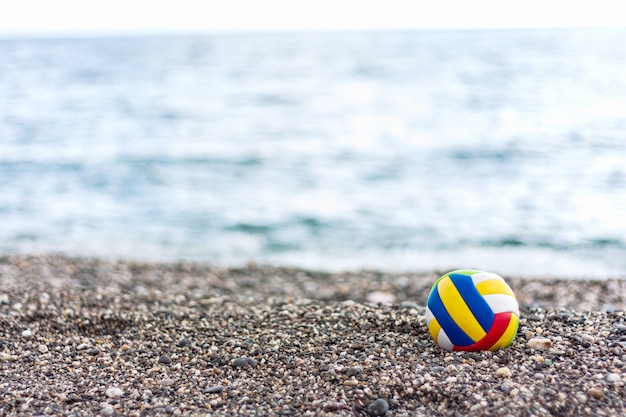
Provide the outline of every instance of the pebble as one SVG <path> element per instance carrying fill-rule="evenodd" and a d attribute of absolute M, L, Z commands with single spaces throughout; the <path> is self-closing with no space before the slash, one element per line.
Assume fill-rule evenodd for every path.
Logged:
<path fill-rule="evenodd" d="M 511 377 L 513 374 L 509 367 L 501 367 L 497 369 L 495 373 L 497 376 L 504 377 Z"/>
<path fill-rule="evenodd" d="M 163 386 L 170 386 L 174 384 L 175 382 L 173 379 L 169 378 L 164 378 L 166 379 L 159 380 L 159 384 Z"/>
<path fill-rule="evenodd" d="M 218 394 L 224 391 L 224 386 L 220 385 L 215 385 L 217 386 L 212 386 L 208 388 L 207 388 L 205 392 L 209 394 Z"/>
<path fill-rule="evenodd" d="M 374 401 L 368 405 L 367 409 L 367 413 L 371 416 L 381 416 L 385 414 L 389 409 L 389 405 L 386 400 L 382 399 L 383 398 L 379 398 Z"/>
<path fill-rule="evenodd" d="M 158 360 L 158 363 L 161 364 L 170 365 L 172 362 L 171 358 L 169 356 L 165 355 L 161 355 Z"/>
<path fill-rule="evenodd" d="M 0 351 L 0 360 L 5 361 L 13 361 L 17 360 L 18 357 L 15 355 L 10 354 L 6 352 Z"/>
<path fill-rule="evenodd" d="M 418 310 L 419 308 L 418 304 L 412 301 L 402 301 L 399 306 L 400 308 L 409 309 L 413 309 Z"/>
<path fill-rule="evenodd" d="M 382 291 L 375 291 L 367 294 L 367 301 L 373 303 L 387 304 L 391 304 L 395 303 L 396 299 L 395 295 L 391 293 Z"/>
<path fill-rule="evenodd" d="M 351 387 L 355 387 L 359 385 L 360 385 L 360 381 L 353 377 L 344 381 L 344 385 Z"/>
<path fill-rule="evenodd" d="M 248 367 L 256 368 L 257 364 L 257 361 L 252 358 L 248 357 L 242 357 L 234 359 L 233 359 L 231 364 L 235 367 Z"/>
<path fill-rule="evenodd" d="M 48 347 L 44 344 L 39 344 L 37 348 L 40 353 L 47 353 L 49 351 Z"/>
<path fill-rule="evenodd" d="M 325 403 L 322 408 L 327 411 L 338 411 L 347 408 L 347 406 L 345 402 L 330 401 L 330 402 Z"/>
<path fill-rule="evenodd" d="M 604 396 L 604 393 L 602 389 L 598 388 L 591 388 L 587 390 L 587 395 L 595 399 L 601 400 Z"/>
<path fill-rule="evenodd" d="M 111 387 L 106 390 L 105 395 L 110 398 L 118 398 L 122 396 L 123 395 L 123 391 L 118 387 Z"/>
<path fill-rule="evenodd" d="M 609 373 L 606 377 L 607 381 L 610 382 L 617 382 L 621 381 L 621 378 L 619 374 L 615 373 Z"/>
<path fill-rule="evenodd" d="M 536 337 L 535 338 L 531 338 L 527 343 L 527 344 L 531 349 L 540 350 L 546 350 L 552 347 L 553 343 L 550 339 L 546 338 Z"/>
<path fill-rule="evenodd" d="M 110 416 L 114 414 L 115 412 L 115 410 L 110 406 L 106 406 L 101 409 L 99 414 L 103 416 Z"/>
<path fill-rule="evenodd" d="M 354 367 L 347 370 L 346 373 L 347 376 L 355 376 L 362 373 L 363 371 L 363 369 L 358 367 Z"/>
<path fill-rule="evenodd" d="M 26 329 L 21 333 L 22 337 L 26 338 L 30 338 L 32 335 L 32 331 L 30 329 Z"/>

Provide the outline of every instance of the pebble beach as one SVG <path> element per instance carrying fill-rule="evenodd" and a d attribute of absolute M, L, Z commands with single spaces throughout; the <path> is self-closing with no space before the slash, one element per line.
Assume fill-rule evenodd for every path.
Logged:
<path fill-rule="evenodd" d="M 520 328 L 511 347 L 495 352 L 444 352 L 433 344 L 425 324 L 425 300 L 434 281 L 445 271 L 394 273 L 371 271 L 328 273 L 253 264 L 234 269 L 199 263 L 154 263 L 53 256 L 0 256 L 0 416 L 27 415 L 87 416 L 204 415 L 237 416 L 624 416 L 626 369 L 626 282 L 618 279 L 586 280 L 548 277 L 528 278 L 504 277 L 515 292 L 521 308 Z"/>

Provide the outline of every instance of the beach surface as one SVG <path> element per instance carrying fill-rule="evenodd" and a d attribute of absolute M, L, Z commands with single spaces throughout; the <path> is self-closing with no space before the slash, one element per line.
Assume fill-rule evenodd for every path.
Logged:
<path fill-rule="evenodd" d="M 432 284 L 444 271 L 401 273 L 359 271 L 334 274 L 252 264 L 239 268 L 223 268 L 201 263 L 157 263 L 51 256 L 0 256 L 0 415 L 141 416 L 145 415 L 312 416 L 613 416 L 624 415 L 626 371 L 626 281 L 608 279 L 591 281 L 549 278 L 525 279 L 505 277 L 516 294 L 521 308 L 520 328 L 511 347 L 495 352 L 447 353 L 433 345 L 425 324 L 425 300 Z"/>

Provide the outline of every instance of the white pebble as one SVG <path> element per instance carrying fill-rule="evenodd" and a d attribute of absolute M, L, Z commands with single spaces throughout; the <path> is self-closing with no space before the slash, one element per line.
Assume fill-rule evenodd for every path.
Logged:
<path fill-rule="evenodd" d="M 100 410 L 100 415 L 105 416 L 109 416 L 113 415 L 115 411 L 114 410 L 111 406 L 106 406 Z"/>
<path fill-rule="evenodd" d="M 32 331 L 29 329 L 27 329 L 23 331 L 21 335 L 25 338 L 30 338 L 32 335 Z"/>
<path fill-rule="evenodd" d="M 621 378 L 619 374 L 615 373 L 609 373 L 606 377 L 607 381 L 612 382 L 617 382 L 621 381 Z"/>
<path fill-rule="evenodd" d="M 496 370 L 495 374 L 498 376 L 503 377 L 511 377 L 513 374 L 511 370 L 507 367 L 500 367 L 500 368 Z"/>
<path fill-rule="evenodd" d="M 41 343 L 38 347 L 38 351 L 41 353 L 47 353 L 48 351 L 48 347 L 46 345 L 42 344 Z"/>
<path fill-rule="evenodd" d="M 448 383 L 455 383 L 457 381 L 457 377 L 453 376 L 449 376 L 451 377 L 446 378 L 445 382 Z"/>
<path fill-rule="evenodd" d="M 7 361 L 13 361 L 17 360 L 17 356 L 16 355 L 12 355 L 8 353 L 0 351 L 0 360 Z"/>
<path fill-rule="evenodd" d="M 546 350 L 550 348 L 553 344 L 553 343 L 550 339 L 544 338 L 537 337 L 530 339 L 527 343 L 527 344 L 531 349 L 540 350 Z"/>
<path fill-rule="evenodd" d="M 79 344 L 76 348 L 76 350 L 84 350 L 90 347 L 90 345 L 86 343 L 83 343 Z"/>
<path fill-rule="evenodd" d="M 123 394 L 123 392 L 120 388 L 116 387 L 111 387 L 107 389 L 105 393 L 107 397 L 112 398 L 118 398 L 122 396 Z"/>
<path fill-rule="evenodd" d="M 449 373 L 456 373 L 458 371 L 455 365 L 451 364 L 450 363 L 444 370 Z"/>
<path fill-rule="evenodd" d="M 3 293 L 1 294 L 0 295 L 0 304 L 9 304 L 9 299 L 8 294 Z"/>
<path fill-rule="evenodd" d="M 168 378 L 161 380 L 159 382 L 160 385 L 166 386 L 170 386 L 174 384 L 176 382 L 172 379 Z"/>
<path fill-rule="evenodd" d="M 396 296 L 392 293 L 380 291 L 375 291 L 367 294 L 367 301 L 373 303 L 389 304 L 393 304 L 396 300 Z"/>
<path fill-rule="evenodd" d="M 581 333 L 580 336 L 583 340 L 590 343 L 594 343 L 595 342 L 595 338 L 591 335 L 587 333 Z"/>

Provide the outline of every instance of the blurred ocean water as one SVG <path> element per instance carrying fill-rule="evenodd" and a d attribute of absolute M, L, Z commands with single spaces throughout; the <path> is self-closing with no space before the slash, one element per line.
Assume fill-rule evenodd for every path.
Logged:
<path fill-rule="evenodd" d="M 423 31 L 399 33 L 252 34 L 149 38 L 0 39 L 0 253 L 51 252 L 159 260 L 194 259 L 229 265 L 254 260 L 322 269 L 364 268 L 413 269 L 481 268 L 516 275 L 550 274 L 568 277 L 626 277 L 626 50 L 626 29 L 565 29 L 557 30 L 467 31 Z"/>

